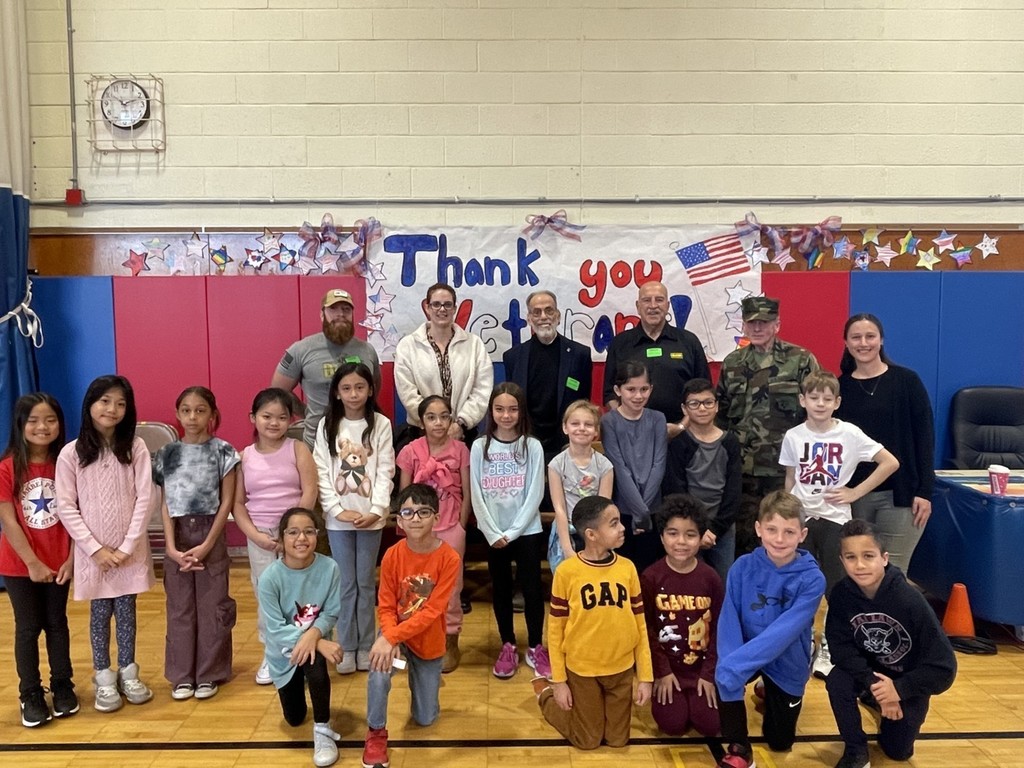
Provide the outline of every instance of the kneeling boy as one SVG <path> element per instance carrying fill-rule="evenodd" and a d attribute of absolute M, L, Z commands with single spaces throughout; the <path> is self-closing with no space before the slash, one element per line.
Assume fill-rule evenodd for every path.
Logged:
<path fill-rule="evenodd" d="M 807 534 L 800 502 L 786 491 L 774 491 L 762 500 L 755 529 L 763 545 L 736 561 L 727 578 L 725 599 L 719 621 L 717 679 L 722 737 L 728 744 L 727 754 L 718 762 L 719 768 L 751 768 L 754 764 L 743 697 L 746 683 L 760 675 L 766 688 L 763 733 L 771 750 L 787 751 L 793 744 L 809 670 L 812 622 L 824 592 L 825 579 L 813 556 L 798 547 Z"/>
<path fill-rule="evenodd" d="M 833 589 L 825 629 L 835 666 L 826 681 L 830 704 L 846 748 L 836 768 L 863 768 L 869 765 L 867 739 L 862 726 L 858 698 L 863 697 L 881 709 L 878 743 L 885 755 L 894 760 L 907 761 L 914 753 L 914 744 L 928 710 L 930 697 L 948 689 L 954 681 L 957 666 L 953 650 L 932 609 L 896 566 L 888 564 L 888 556 L 874 528 L 864 520 L 853 520 L 843 525 L 840 535 L 841 556 L 846 575 Z"/>
<path fill-rule="evenodd" d="M 460 557 L 451 546 L 437 538 L 433 532 L 439 506 L 437 492 L 427 485 L 414 483 L 401 490 L 397 500 L 398 525 L 407 535 L 385 552 L 380 569 L 378 603 L 380 634 L 370 650 L 370 668 L 367 684 L 367 718 L 369 726 L 362 761 L 364 768 L 387 768 L 389 764 L 387 745 L 387 706 L 395 660 L 403 654 L 407 665 L 413 718 L 421 726 L 431 725 L 440 714 L 439 693 L 442 665 L 446 644 L 445 611 L 461 567 Z"/>
<path fill-rule="evenodd" d="M 596 749 L 603 741 L 611 747 L 622 747 L 628 743 L 632 708 L 634 666 L 639 682 L 635 698 L 636 705 L 644 706 L 651 698 L 653 676 L 639 578 L 632 562 L 612 551 L 623 545 L 624 531 L 617 508 L 608 497 L 592 496 L 581 499 L 573 510 L 571 522 L 586 543 L 583 550 L 560 564 L 554 575 L 548 630 L 548 646 L 552 669 L 552 686 L 541 676 L 533 680 L 544 718 L 578 749 Z"/>

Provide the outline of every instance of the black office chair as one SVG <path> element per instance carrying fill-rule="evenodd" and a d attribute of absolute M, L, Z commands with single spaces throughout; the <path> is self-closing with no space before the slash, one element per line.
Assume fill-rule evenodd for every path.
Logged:
<path fill-rule="evenodd" d="M 950 418 L 953 448 L 952 465 L 959 469 L 982 469 L 992 464 L 1000 464 L 1012 469 L 1024 469 L 1024 388 L 994 386 L 990 387 L 970 387 L 959 390 L 953 397 Z"/>

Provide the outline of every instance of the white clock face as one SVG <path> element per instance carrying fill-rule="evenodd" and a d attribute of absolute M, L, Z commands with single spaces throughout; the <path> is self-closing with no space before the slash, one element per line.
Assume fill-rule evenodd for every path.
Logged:
<path fill-rule="evenodd" d="M 114 81 L 104 89 L 100 100 L 103 117 L 113 126 L 124 129 L 130 129 L 140 126 L 149 116 L 149 97 L 145 90 L 137 83 L 130 80 L 121 79 Z"/>

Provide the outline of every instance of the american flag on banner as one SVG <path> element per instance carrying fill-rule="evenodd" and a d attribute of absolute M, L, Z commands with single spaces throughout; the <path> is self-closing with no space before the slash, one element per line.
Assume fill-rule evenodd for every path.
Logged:
<path fill-rule="evenodd" d="M 734 232 L 726 235 L 717 236 L 676 250 L 676 254 L 682 263 L 694 287 L 718 279 L 747 272 L 751 269 L 739 238 Z"/>

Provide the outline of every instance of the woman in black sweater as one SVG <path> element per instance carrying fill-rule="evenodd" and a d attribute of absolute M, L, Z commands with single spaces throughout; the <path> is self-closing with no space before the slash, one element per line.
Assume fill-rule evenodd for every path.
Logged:
<path fill-rule="evenodd" d="M 934 427 L 930 400 L 922 382 L 913 370 L 893 364 L 883 350 L 884 333 L 880 319 L 870 313 L 861 313 L 849 317 L 844 330 L 845 348 L 841 363 L 840 389 L 842 400 L 836 417 L 856 425 L 894 454 L 900 460 L 900 468 L 875 490 L 853 504 L 853 517 L 871 522 L 883 538 L 889 553 L 889 561 L 905 572 L 931 512 L 931 500 L 934 481 Z M 871 471 L 871 465 L 862 465 L 849 483 L 852 487 Z"/>

